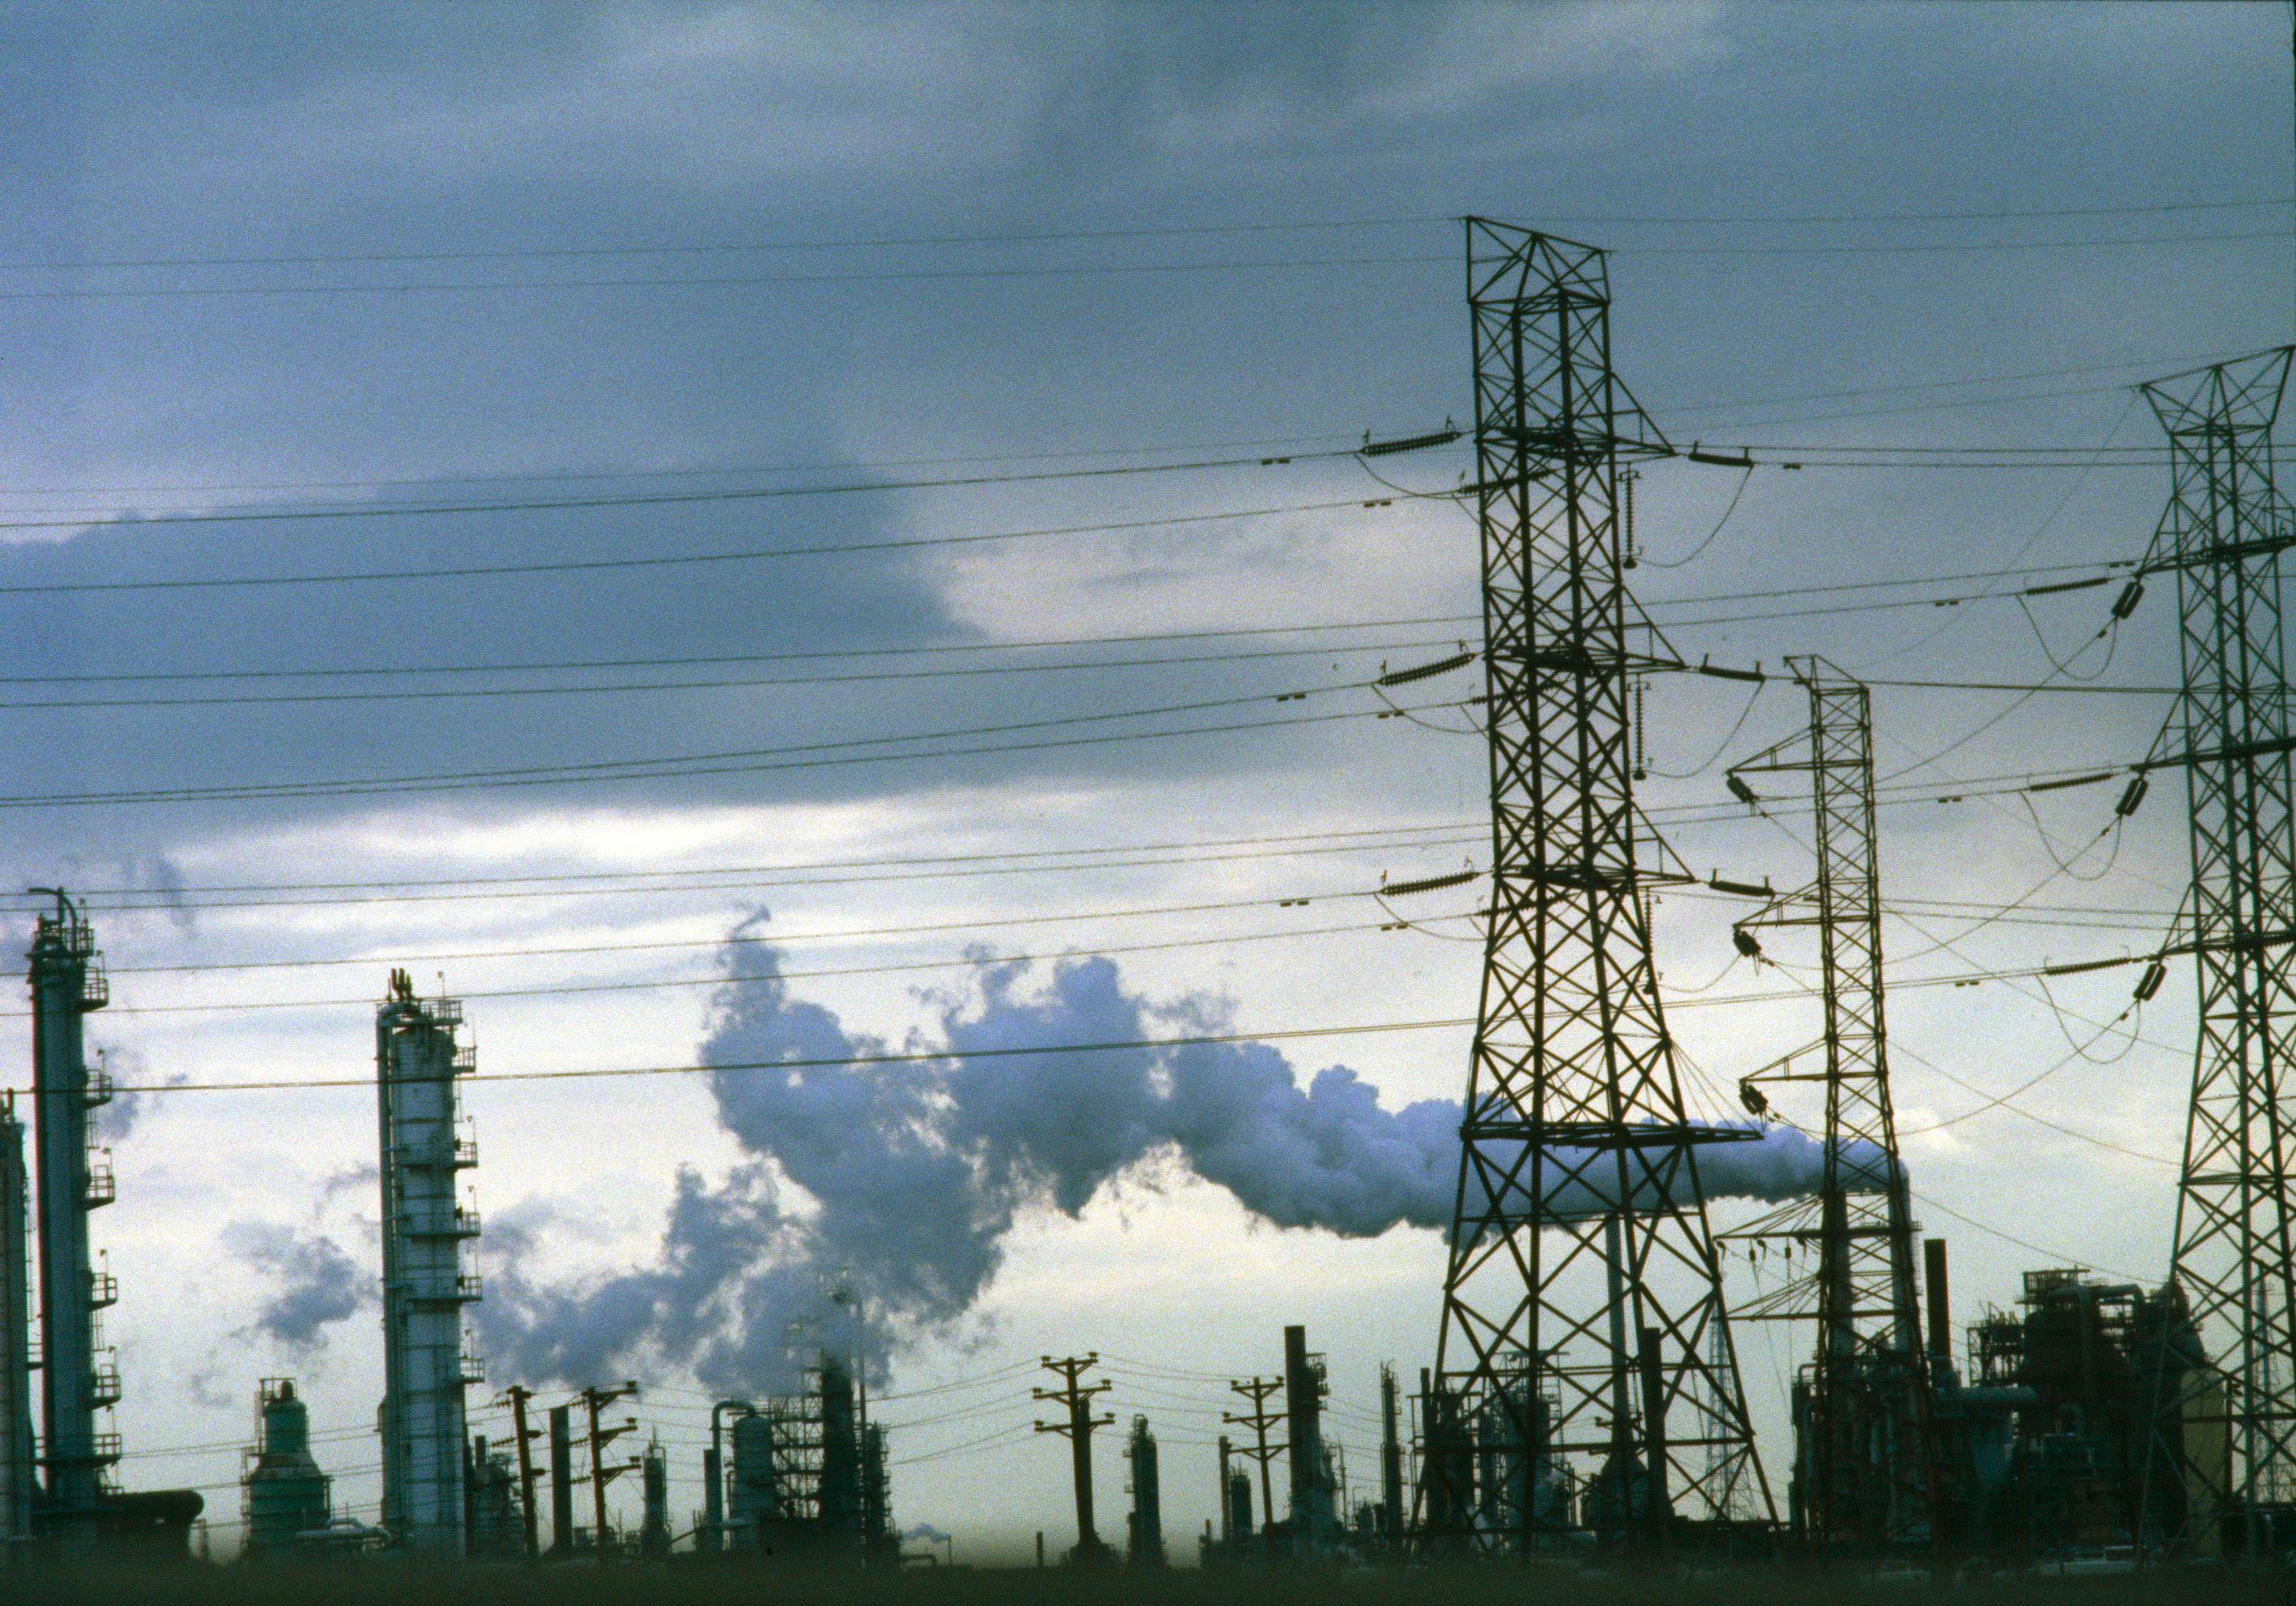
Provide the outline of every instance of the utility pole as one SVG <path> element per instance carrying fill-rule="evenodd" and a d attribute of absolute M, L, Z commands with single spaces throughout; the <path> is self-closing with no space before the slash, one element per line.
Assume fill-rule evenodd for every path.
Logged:
<path fill-rule="evenodd" d="M 1472 350 L 1493 853 L 1480 1003 L 1462 1114 L 1462 1152 L 1430 1418 L 1460 1429 L 1430 1433 L 1425 1529 L 1436 1547 L 1528 1552 L 1585 1529 L 1602 1545 L 1629 1544 L 1652 1490 L 1666 1489 L 1710 1519 L 1742 1468 L 1760 1472 L 1733 1348 L 1716 1368 L 1709 1337 L 1726 1325 L 1719 1262 L 1698 1175 L 1702 1147 L 1747 1136 L 1743 1129 L 1691 1118 L 1661 1008 L 1650 937 L 1649 887 L 1666 881 L 1634 799 L 1630 679 L 1660 662 L 1628 654 L 1620 474 L 1623 465 L 1674 452 L 1611 367 L 1607 264 L 1601 250 L 1481 218 L 1465 219 Z M 1637 1406 L 1668 1427 L 1654 1469 L 1635 1430 Z M 1541 1500 L 1541 1485 L 1572 1477 L 1592 1487 L 1583 1502 Z M 1658 1365 L 1643 1365 L 1642 1328 L 1659 1332 Z"/>
<path fill-rule="evenodd" d="M 609 1404 L 638 1393 L 636 1381 L 626 1381 L 611 1388 L 587 1388 L 579 1396 L 587 1412 L 588 1470 L 594 1511 L 594 1545 L 602 1566 L 611 1559 L 607 1526 L 606 1488 L 614 1478 L 640 1466 L 640 1459 L 610 1465 L 604 1460 L 604 1448 L 615 1438 L 636 1428 L 634 1419 L 611 1428 L 603 1426 L 601 1413 Z"/>
<path fill-rule="evenodd" d="M 1737 923 L 1742 949 L 1752 928 L 1815 927 L 1819 938 L 1823 1035 L 1742 1080 L 1740 1096 L 1751 1114 L 1769 1114 L 1768 1089 L 1814 1084 L 1822 1091 L 1822 1180 L 1816 1198 L 1792 1200 L 1724 1237 L 1816 1250 L 1815 1272 L 1739 1310 L 1740 1321 L 1816 1319 L 1816 1351 L 1797 1396 L 1800 1528 L 1813 1545 L 1900 1546 L 1917 1535 L 1944 1544 L 1929 1375 L 1915 1272 L 1915 1223 L 1896 1135 L 1887 1051 L 1872 715 L 1868 688 L 1821 657 L 1789 657 L 1786 661 L 1809 698 L 1808 729 L 1729 769 L 1732 791 L 1742 799 L 1759 800 L 1751 778 L 1808 777 L 1813 818 L 1816 882 Z"/>
<path fill-rule="evenodd" d="M 1071 1440 L 1078 1541 L 1071 1560 L 1079 1565 L 1100 1561 L 1105 1552 L 1095 1528 L 1090 1437 L 1096 1428 L 1113 1424 L 1113 1413 L 1092 1414 L 1092 1400 L 1113 1388 L 1110 1382 L 1082 1383 L 1083 1374 L 1098 1364 L 1097 1353 L 1063 1358 L 1041 1357 L 1041 1366 L 1063 1380 L 1059 1388 L 1034 1388 L 1033 1398 L 1066 1406 L 1067 1420 L 1035 1422 L 1036 1432 L 1064 1435 Z"/>
<path fill-rule="evenodd" d="M 2189 804 L 2199 1031 L 2177 1215 L 2171 1283 L 2189 1309 L 2190 1330 L 2162 1335 L 2140 1524 L 2147 1538 L 2192 1552 L 2269 1557 L 2271 1511 L 2296 1495 L 2296 1241 L 2292 1240 L 2296 1141 L 2288 1110 L 2296 1092 L 2286 1068 L 2296 1050 L 2296 773 L 2284 648 L 2280 553 L 2296 540 L 2296 510 L 2275 484 L 2272 432 L 2290 371 L 2290 347 L 2149 383 L 2141 389 L 2169 440 L 2171 497 L 2147 556 L 2114 613 L 2125 619 L 2146 576 L 2174 572 L 2179 609 L 2182 688 L 2174 723 L 2183 751 L 2143 767 L 2184 769 Z"/>
<path fill-rule="evenodd" d="M 532 1443 L 542 1432 L 529 1426 L 529 1406 L 533 1391 L 521 1385 L 510 1385 L 504 1393 L 512 1408 L 521 1490 L 525 1553 L 530 1560 L 539 1556 L 539 1515 L 537 1501 L 537 1487 L 539 1473 L 532 1456 Z"/>
<path fill-rule="evenodd" d="M 1246 1413 L 1223 1413 L 1222 1423 L 1251 1429 L 1255 1436 L 1254 1444 L 1240 1447 L 1239 1453 L 1258 1462 L 1262 1495 L 1260 1525 L 1263 1534 L 1274 1519 L 1271 1466 L 1273 1459 L 1289 1449 L 1284 1443 L 1270 1444 L 1267 1429 L 1288 1420 L 1284 1409 L 1269 1410 L 1268 1400 L 1284 1393 L 1284 1379 L 1255 1377 L 1230 1381 L 1230 1390 L 1250 1401 L 1251 1410 Z"/>

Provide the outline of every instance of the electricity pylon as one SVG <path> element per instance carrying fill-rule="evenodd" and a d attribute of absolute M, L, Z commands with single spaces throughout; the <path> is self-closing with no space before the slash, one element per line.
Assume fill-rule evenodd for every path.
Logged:
<path fill-rule="evenodd" d="M 1905 1171 L 1898 1157 L 1888 1070 L 1870 692 L 1822 657 L 1787 660 L 1810 700 L 1808 729 L 1730 769 L 1734 793 L 1752 799 L 1746 776 L 1808 776 L 1814 819 L 1815 884 L 1738 924 L 1742 933 L 1753 927 L 1814 927 L 1818 933 L 1822 975 L 1823 1036 L 1743 1079 L 1741 1094 L 1756 1115 L 1770 1110 L 1765 1087 L 1816 1083 L 1823 1093 L 1822 1173 L 1817 1196 L 1792 1201 L 1725 1236 L 1816 1251 L 1813 1270 L 1738 1312 L 1739 1320 L 1816 1320 L 1816 1352 L 1795 1389 L 1797 1528 L 1814 1544 L 1889 1547 L 1916 1538 L 1936 1539 L 1937 1462 L 1914 1267 L 1915 1232 Z"/>
<path fill-rule="evenodd" d="M 1528 1551 L 1589 1528 L 1602 1543 L 1665 1544 L 1677 1503 L 1708 1517 L 1744 1468 L 1759 1469 L 1722 1301 L 1718 1260 L 1698 1178 L 1699 1147 L 1742 1133 L 1690 1119 L 1660 1006 L 1632 789 L 1619 465 L 1672 450 L 1611 369 L 1606 261 L 1600 250 L 1479 218 L 1467 218 L 1494 855 L 1481 998 L 1461 1125 L 1463 1148 L 1428 1435 L 1421 1523 L 1431 1544 Z"/>
<path fill-rule="evenodd" d="M 2171 498 L 2140 575 L 2174 572 L 2181 629 L 2182 691 L 2177 708 L 2188 795 L 2200 1013 L 2197 1050 L 2180 1181 L 2172 1276 L 2196 1332 L 2165 1336 L 2159 1347 L 2159 1407 L 2145 1490 L 2145 1528 L 2151 1536 L 2184 1548 L 2265 1552 L 2271 1510 L 2296 1495 L 2296 1261 L 2292 1256 L 2292 1088 L 2285 1067 L 2296 1046 L 2296 990 L 2291 974 L 2296 918 L 2296 808 L 2278 555 L 2296 539 L 2296 511 L 2275 487 L 2271 432 L 2287 379 L 2292 350 L 2281 349 L 2142 386 L 2170 442 Z"/>

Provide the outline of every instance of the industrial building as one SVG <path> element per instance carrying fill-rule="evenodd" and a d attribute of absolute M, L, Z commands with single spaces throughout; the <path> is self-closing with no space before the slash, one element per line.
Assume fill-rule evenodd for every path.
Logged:
<path fill-rule="evenodd" d="M 1127 1561 L 1136 1568 L 1161 1568 L 1168 1563 L 1162 1529 L 1160 1486 L 1157 1444 L 1145 1415 L 1135 1416 L 1127 1443 L 1128 1489 L 1133 1499 L 1128 1520 Z"/>
<path fill-rule="evenodd" d="M 808 1386 L 797 1393 L 751 1401 L 722 1400 L 711 1411 L 711 1445 L 705 1455 L 705 1508 L 697 1523 L 697 1539 L 703 1551 L 753 1562 L 853 1565 L 898 1563 L 899 1545 L 892 1526 L 885 1435 L 881 1425 L 869 1421 L 850 1366 L 840 1357 L 824 1353 L 808 1373 Z"/>
<path fill-rule="evenodd" d="M 29 1134 L 12 1097 L 0 1113 L 0 1561 L 37 1547 L 45 1552 L 183 1555 L 204 1501 L 195 1490 L 127 1492 L 113 1476 L 123 1449 L 111 1414 L 122 1392 L 116 1355 L 103 1339 L 101 1314 L 119 1299 L 118 1283 L 91 1246 L 91 1215 L 117 1198 L 110 1155 L 92 1140 L 89 1116 L 113 1097 L 110 1077 L 90 1065 L 84 1023 L 111 1001 L 93 931 L 80 905 L 61 889 L 42 888 L 53 909 L 37 916 L 29 958 L 34 1063 Z"/>
<path fill-rule="evenodd" d="M 460 1556 L 469 1548 L 467 1388 L 483 1377 L 465 1335 L 463 1308 L 480 1296 L 479 1278 L 467 1268 L 467 1245 L 480 1231 L 479 1212 L 457 1190 L 460 1176 L 477 1163 L 475 1141 L 459 1113 L 456 1078 L 476 1067 L 474 1052 L 456 1037 L 463 1018 L 458 1000 L 417 998 L 406 971 L 395 971 L 376 1019 L 385 1386 L 380 1413 L 383 1484 L 381 1525 L 398 1545 L 438 1555 Z"/>
<path fill-rule="evenodd" d="M 332 1481 L 311 1455 L 308 1410 L 291 1379 L 264 1379 L 257 1396 L 258 1432 L 242 1478 L 243 1550 L 251 1561 L 291 1557 L 327 1540 L 332 1518 Z"/>
<path fill-rule="evenodd" d="M 1250 1412 L 1226 1415 L 1226 1423 L 1251 1430 L 1252 1439 L 1241 1445 L 1224 1436 L 1218 1442 L 1219 1532 L 1205 1536 L 1201 1551 L 1206 1564 L 1223 1565 L 1282 1561 L 1300 1562 L 1403 1553 L 1389 1538 L 1396 1533 L 1406 1454 L 1392 1413 L 1382 1443 L 1382 1498 L 1363 1503 L 1360 1514 L 1346 1513 L 1338 1460 L 1324 1437 L 1323 1417 L 1331 1386 L 1324 1356 L 1308 1348 L 1306 1328 L 1296 1324 L 1283 1329 L 1284 1367 L 1279 1378 L 1234 1380 L 1229 1389 L 1252 1404 Z M 1272 1466 L 1279 1458 L 1284 1468 L 1286 1502 L 1283 1516 L 1275 1515 Z M 1253 1508 L 1254 1477 L 1240 1462 L 1257 1462 L 1260 1507 L 1256 1521 Z M 1392 1370 L 1382 1370 L 1382 1380 L 1392 1404 Z M 1266 1408 L 1279 1395 L 1283 1404 L 1280 1412 Z M 1422 1464 L 1434 1464 L 1422 1445 Z"/>
<path fill-rule="evenodd" d="M 1963 1544 L 2011 1554 L 2134 1549 L 2149 1523 L 2213 1533 L 2219 1553 L 2237 1537 L 2223 1532 L 2228 1514 L 2218 1503 L 2228 1472 L 2229 1445 L 2217 1421 L 2226 1381 L 2208 1365 L 2185 1299 L 2173 1283 L 2158 1289 L 2102 1281 L 2079 1270 L 2028 1271 L 2017 1309 L 1988 1311 L 1968 1332 L 1969 1388 L 1940 1391 L 1940 1416 L 1947 1423 L 1965 1424 L 1970 1444 L 1956 1446 L 1954 1470 L 1964 1480 Z M 1997 1420 L 1985 1426 L 1985 1406 L 2013 1412 L 2013 1432 Z M 2183 1403 L 2164 1417 L 2163 1400 Z"/>

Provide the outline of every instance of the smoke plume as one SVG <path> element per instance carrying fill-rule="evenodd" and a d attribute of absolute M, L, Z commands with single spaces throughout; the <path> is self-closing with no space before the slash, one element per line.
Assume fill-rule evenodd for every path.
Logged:
<path fill-rule="evenodd" d="M 248 1330 L 266 1337 L 284 1348 L 305 1356 L 315 1355 L 324 1344 L 326 1327 L 354 1315 L 374 1297 L 374 1278 L 325 1234 L 280 1224 L 242 1220 L 226 1228 L 223 1238 L 235 1256 L 274 1285 Z"/>
<path fill-rule="evenodd" d="M 792 1346 L 851 1348 L 865 1330 L 870 1358 L 956 1324 L 996 1276 L 1012 1229 L 1030 1211 L 1077 1215 L 1107 1186 L 1151 1162 L 1175 1160 L 1274 1226 L 1371 1238 L 1399 1225 L 1447 1229 L 1457 1189 L 1459 1106 L 1443 1099 L 1386 1108 L 1375 1089 L 1341 1065 L 1303 1077 L 1281 1050 L 1254 1042 L 1011 1054 L 1051 1045 L 1221 1034 L 1230 1028 L 1226 1006 L 1199 995 L 1158 1003 L 1128 989 L 1112 961 L 988 965 L 971 994 L 940 1001 L 934 1033 L 900 1047 L 950 1054 L 928 1064 L 834 1065 L 886 1054 L 890 1046 L 791 993 L 772 946 L 751 940 L 727 948 L 727 974 L 702 1050 L 719 1119 L 747 1157 L 719 1187 L 683 1172 L 655 1264 L 565 1287 L 538 1286 L 517 1270 L 526 1245 L 489 1231 L 488 1297 L 478 1312 L 481 1339 L 499 1375 L 571 1383 L 626 1371 L 640 1355 L 692 1366 L 707 1387 L 729 1392 L 780 1388 L 791 1378 Z M 1699 1165 L 1706 1195 L 1779 1200 L 1811 1192 L 1820 1172 L 1819 1145 L 1797 1132 L 1777 1131 L 1704 1149 Z M 1548 1197 L 1555 1209 L 1592 1207 L 1593 1198 L 1557 1184 Z"/>
<path fill-rule="evenodd" d="M 132 1132 L 140 1129 L 144 1118 L 164 1105 L 162 1095 L 134 1091 L 132 1088 L 115 1091 L 110 1100 L 90 1111 L 89 1130 L 94 1142 L 113 1147 L 124 1142 Z M 143 1055 L 132 1049 L 116 1046 L 97 1049 L 98 1063 L 117 1080 L 136 1085 L 180 1086 L 188 1080 L 188 1073 L 178 1071 L 153 1077 Z"/>

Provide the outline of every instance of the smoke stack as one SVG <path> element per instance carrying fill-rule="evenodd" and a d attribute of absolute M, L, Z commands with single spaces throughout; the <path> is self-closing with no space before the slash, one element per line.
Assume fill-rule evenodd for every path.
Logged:
<path fill-rule="evenodd" d="M 1929 1238 L 1924 1240 L 1924 1267 L 1926 1285 L 1930 1353 L 1941 1363 L 1950 1363 L 1952 1351 L 1947 1242 L 1942 1238 Z"/>
<path fill-rule="evenodd" d="M 1390 1543 L 1400 1535 L 1403 1522 L 1403 1457 L 1399 1432 L 1398 1386 L 1393 1366 L 1382 1364 L 1380 1376 L 1382 1421 L 1381 1470 L 1382 1510 L 1380 1534 Z"/>
<path fill-rule="evenodd" d="M 1671 1517 L 1666 1446 L 1664 1360 L 1660 1330 L 1645 1325 L 1639 1330 L 1639 1367 L 1643 1396 L 1648 1535 L 1652 1550 L 1664 1549 Z"/>
<path fill-rule="evenodd" d="M 548 1419 L 550 1481 L 553 1509 L 553 1553 L 571 1555 L 574 1544 L 573 1493 L 571 1470 L 571 1405 L 562 1404 L 550 1408 Z"/>
<path fill-rule="evenodd" d="M 1283 1330 L 1292 1512 L 1295 1553 L 1303 1557 L 1314 1554 L 1324 1539 L 1332 1515 L 1324 1478 L 1320 1422 L 1323 1381 L 1319 1370 L 1307 1351 L 1304 1325 L 1290 1325 Z"/>

